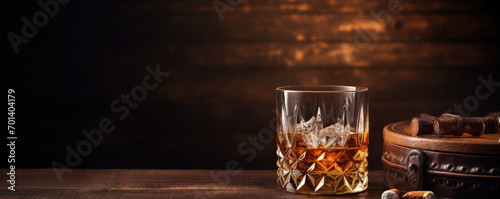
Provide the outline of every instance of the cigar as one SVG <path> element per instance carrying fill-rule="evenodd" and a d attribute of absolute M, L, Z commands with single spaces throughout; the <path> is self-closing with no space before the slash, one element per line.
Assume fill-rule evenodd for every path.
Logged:
<path fill-rule="evenodd" d="M 400 199 L 402 197 L 402 193 L 397 189 L 389 189 L 391 190 L 387 190 L 382 193 L 381 198 L 382 199 Z"/>
<path fill-rule="evenodd" d="M 408 192 L 402 196 L 402 199 L 436 199 L 436 198 L 435 194 L 431 191 L 412 191 Z"/>
<path fill-rule="evenodd" d="M 422 113 L 417 117 L 412 118 L 410 126 L 411 131 L 412 135 L 416 136 L 417 135 L 428 134 L 432 134 L 434 130 L 433 124 L 437 117 L 428 114 Z"/>
<path fill-rule="evenodd" d="M 488 113 L 484 118 L 485 129 L 485 133 L 500 133 L 500 112 L 495 112 L 493 113 Z"/>
<path fill-rule="evenodd" d="M 464 133 L 468 133 L 475 136 L 481 136 L 485 131 L 485 125 L 483 121 L 486 120 L 482 117 L 462 117 L 458 115 L 452 114 L 444 113 L 434 121 L 434 133 L 438 135 L 451 135 L 460 136 Z"/>

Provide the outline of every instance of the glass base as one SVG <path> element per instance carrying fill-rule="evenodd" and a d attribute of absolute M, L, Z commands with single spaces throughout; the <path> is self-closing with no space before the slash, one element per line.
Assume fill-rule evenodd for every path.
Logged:
<path fill-rule="evenodd" d="M 368 171 L 358 172 L 342 173 L 334 172 L 330 173 L 318 172 L 306 172 L 294 170 L 291 171 L 278 168 L 277 174 L 278 173 L 277 183 L 278 181 L 278 187 L 289 192 L 295 193 L 315 195 L 328 195 L 341 194 L 358 193 L 367 189 L 368 185 Z"/>

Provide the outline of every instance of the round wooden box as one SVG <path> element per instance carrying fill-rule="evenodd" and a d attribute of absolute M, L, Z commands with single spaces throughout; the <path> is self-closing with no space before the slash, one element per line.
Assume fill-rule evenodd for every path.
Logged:
<path fill-rule="evenodd" d="M 485 134 L 479 137 L 466 134 L 460 137 L 431 135 L 413 136 L 410 132 L 410 120 L 388 124 L 383 131 L 384 144 L 382 159 L 384 166 L 384 181 L 387 188 L 396 188 L 405 192 L 415 190 L 431 190 L 439 197 L 464 198 L 500 198 L 500 134 Z"/>

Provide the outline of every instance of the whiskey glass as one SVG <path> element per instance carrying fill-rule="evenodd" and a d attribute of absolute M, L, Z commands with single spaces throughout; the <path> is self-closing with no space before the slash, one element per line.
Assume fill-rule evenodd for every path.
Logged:
<path fill-rule="evenodd" d="M 368 188 L 368 174 L 367 165 L 369 131 L 368 98 L 368 89 L 364 87 L 327 85 L 316 85 L 314 86 L 285 86 L 276 88 L 277 138 L 277 181 L 278 187 L 289 192 L 308 194 L 341 194 L 362 192 Z"/>

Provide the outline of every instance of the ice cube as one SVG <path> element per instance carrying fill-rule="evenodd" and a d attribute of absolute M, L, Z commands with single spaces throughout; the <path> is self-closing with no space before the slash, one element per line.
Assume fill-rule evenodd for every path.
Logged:
<path fill-rule="evenodd" d="M 326 147 L 330 146 L 334 143 L 336 138 L 335 137 L 335 125 L 331 125 L 331 126 L 326 127 L 320 131 L 319 137 L 320 141 L 321 144 Z"/>
<path fill-rule="evenodd" d="M 319 133 L 323 128 L 322 122 L 320 117 L 317 118 L 313 116 L 310 120 L 306 121 L 302 120 L 301 123 L 296 125 L 297 132 L 301 133 L 303 138 L 306 145 L 312 147 L 318 147 L 318 146 L 320 142 L 319 137 Z"/>
<path fill-rule="evenodd" d="M 348 137 L 348 133 L 347 129 L 350 129 L 349 125 L 345 126 L 340 122 L 338 122 L 334 124 L 327 127 L 326 127 L 319 132 L 319 139 L 321 144 L 326 147 L 335 146 L 344 146 L 347 142 Z"/>

